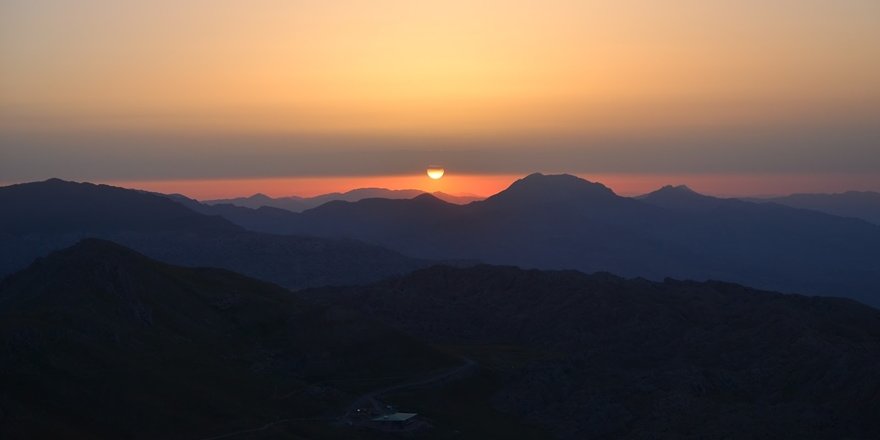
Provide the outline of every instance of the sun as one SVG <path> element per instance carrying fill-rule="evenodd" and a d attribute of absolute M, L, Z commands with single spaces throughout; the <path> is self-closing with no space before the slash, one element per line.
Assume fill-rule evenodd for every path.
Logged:
<path fill-rule="evenodd" d="M 438 180 L 442 178 L 445 172 L 445 168 L 438 166 L 432 165 L 427 168 L 427 173 L 428 177 L 434 180 Z"/>

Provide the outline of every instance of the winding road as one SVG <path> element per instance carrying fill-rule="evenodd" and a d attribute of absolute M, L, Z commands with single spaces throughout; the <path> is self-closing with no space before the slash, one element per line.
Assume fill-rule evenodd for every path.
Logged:
<path fill-rule="evenodd" d="M 360 396 L 350 404 L 342 418 L 345 419 L 349 417 L 352 412 L 369 404 L 376 407 L 375 403 L 380 396 L 393 392 L 409 388 L 417 388 L 431 385 L 462 377 L 479 364 L 468 358 L 462 358 L 465 362 L 461 365 L 455 367 L 451 369 L 438 372 L 429 376 L 408 382 L 397 384 L 374 390 Z"/>

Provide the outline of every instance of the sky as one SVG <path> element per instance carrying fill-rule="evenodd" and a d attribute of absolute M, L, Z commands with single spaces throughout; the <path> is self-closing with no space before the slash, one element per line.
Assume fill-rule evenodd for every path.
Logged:
<path fill-rule="evenodd" d="M 603 1 L 403 1 L 191 0 L 136 2 L 101 0 L 0 0 L 0 182 L 10 183 L 55 177 L 175 189 L 198 197 L 243 195 L 257 187 L 264 193 L 309 195 L 345 186 L 411 186 L 487 195 L 513 178 L 536 171 L 565 172 L 614 182 L 620 192 L 642 192 L 656 185 L 685 183 L 711 193 L 737 195 L 805 191 L 880 190 L 880 2 L 875 0 Z M 423 176 L 428 164 L 445 165 L 450 176 L 434 183 Z"/>

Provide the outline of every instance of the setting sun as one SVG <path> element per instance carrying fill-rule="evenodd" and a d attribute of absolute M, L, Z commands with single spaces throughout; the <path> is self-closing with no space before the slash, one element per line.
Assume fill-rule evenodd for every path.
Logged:
<path fill-rule="evenodd" d="M 434 180 L 438 180 L 442 178 L 445 172 L 445 169 L 441 167 L 435 166 L 429 166 L 427 169 L 427 174 L 430 178 Z"/>

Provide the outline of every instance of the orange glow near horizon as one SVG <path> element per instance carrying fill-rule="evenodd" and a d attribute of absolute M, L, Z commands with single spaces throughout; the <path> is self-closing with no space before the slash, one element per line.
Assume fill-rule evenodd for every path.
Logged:
<path fill-rule="evenodd" d="M 432 180 L 423 173 L 409 175 L 379 176 L 293 177 L 234 179 L 165 180 L 143 181 L 103 181 L 99 183 L 165 193 L 179 193 L 200 200 L 241 197 L 262 193 L 272 197 L 295 196 L 309 197 L 334 192 L 344 192 L 352 189 L 374 187 L 393 189 L 415 189 L 431 192 L 439 191 L 454 195 L 490 196 L 503 190 L 524 175 L 518 174 L 446 174 L 441 180 Z M 856 189 L 879 191 L 875 176 L 865 174 L 827 174 L 823 175 L 803 174 L 644 174 L 618 173 L 579 173 L 579 177 L 604 184 L 620 195 L 631 196 L 647 193 L 663 186 L 684 184 L 701 193 L 723 197 L 779 195 L 801 192 L 839 192 Z"/>
<path fill-rule="evenodd" d="M 416 189 L 428 192 L 443 192 L 455 195 L 475 195 L 483 197 L 499 192 L 522 175 L 467 175 L 445 174 L 442 179 L 435 180 L 422 173 L 409 175 L 373 176 L 299 177 L 256 178 L 248 179 L 208 179 L 186 180 L 132 181 L 110 181 L 101 183 L 166 193 L 180 193 L 199 200 L 248 196 L 258 193 L 262 193 L 272 197 L 295 196 L 309 197 L 334 192 L 342 192 L 360 188 Z"/>

